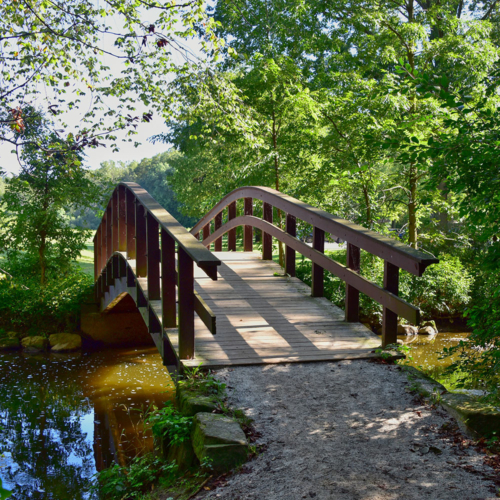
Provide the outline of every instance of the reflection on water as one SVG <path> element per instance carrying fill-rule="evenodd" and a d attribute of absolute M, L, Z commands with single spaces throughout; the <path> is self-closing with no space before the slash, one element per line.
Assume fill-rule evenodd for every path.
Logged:
<path fill-rule="evenodd" d="M 89 486 L 96 471 L 108 466 L 115 460 L 123 463 L 130 457 L 152 446 L 151 436 L 144 432 L 141 417 L 145 409 L 154 404 L 158 405 L 173 398 L 174 387 L 158 353 L 152 349 L 107 350 L 95 353 L 88 353 L 29 356 L 21 354 L 0 354 L 0 499 L 4 495 L 3 490 L 12 491 L 11 499 L 90 499 Z"/>
<path fill-rule="evenodd" d="M 469 333 L 459 332 L 445 332 L 432 336 L 419 335 L 411 336 L 398 336 L 405 344 L 412 348 L 410 354 L 414 358 L 408 362 L 409 364 L 416 367 L 431 368 L 433 367 L 444 368 L 450 365 L 457 355 L 440 359 L 443 348 L 448 348 L 457 345 L 459 341 L 466 338 Z"/>

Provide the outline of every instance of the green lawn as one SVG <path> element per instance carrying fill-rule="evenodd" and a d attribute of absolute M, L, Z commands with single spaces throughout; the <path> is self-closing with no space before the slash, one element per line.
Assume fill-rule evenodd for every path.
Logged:
<path fill-rule="evenodd" d="M 93 276 L 94 272 L 94 247 L 93 242 L 87 242 L 86 249 L 82 251 L 80 258 L 76 262 L 84 272 L 92 276 Z"/>

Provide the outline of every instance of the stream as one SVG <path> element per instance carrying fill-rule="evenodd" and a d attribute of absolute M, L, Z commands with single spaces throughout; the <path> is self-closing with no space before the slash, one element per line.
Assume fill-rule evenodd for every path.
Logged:
<path fill-rule="evenodd" d="M 58 499 L 85 500 L 93 498 L 90 488 L 96 472 L 111 465 L 115 461 L 124 464 L 128 459 L 153 446 L 152 436 L 147 432 L 143 423 L 145 412 L 152 405 L 158 406 L 174 398 L 174 386 L 155 347 L 143 349 L 117 349 L 69 354 L 26 355 L 21 353 L 0 353 L 0 499 L 9 497 L 14 500 L 35 499 Z"/>
<path fill-rule="evenodd" d="M 159 406 L 174 398 L 174 386 L 156 348 L 142 349 L 117 349 L 69 354 L 30 355 L 19 353 L 0 353 L 0 500 L 8 497 L 13 500 L 60 500 L 64 499 L 87 500 L 95 498 L 89 488 L 94 481 L 96 472 L 108 467 L 115 461 L 122 464 L 139 453 L 152 449 L 153 442 L 144 425 L 144 417 L 147 409 L 154 405 Z M 412 365 L 416 367 L 445 366 L 451 361 L 438 359 L 437 351 L 457 343 L 467 333 L 441 333 L 432 338 L 424 336 L 399 337 L 412 348 Z"/>

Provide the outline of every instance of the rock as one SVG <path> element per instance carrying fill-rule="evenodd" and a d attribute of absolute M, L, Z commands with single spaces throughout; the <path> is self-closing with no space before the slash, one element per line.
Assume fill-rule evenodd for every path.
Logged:
<path fill-rule="evenodd" d="M 81 348 L 82 343 L 80 335 L 76 334 L 66 333 L 61 333 L 59 334 L 54 334 L 49 336 L 49 341 L 52 351 L 59 352 L 72 351 L 77 350 Z"/>
<path fill-rule="evenodd" d="M 437 331 L 431 326 L 424 326 L 426 327 L 422 327 L 418 330 L 418 334 L 421 335 L 427 335 L 432 336 L 437 334 Z"/>
<path fill-rule="evenodd" d="M 200 412 L 207 413 L 211 413 L 218 408 L 218 403 L 214 395 L 208 395 L 206 389 L 202 384 L 197 387 L 194 387 L 188 383 L 181 381 L 177 384 L 176 395 L 178 402 L 179 412 L 185 416 L 193 416 Z"/>
<path fill-rule="evenodd" d="M 199 413 L 195 415 L 193 429 L 191 435 L 194 453 L 201 462 L 208 459 L 212 468 L 218 472 L 226 472 L 240 465 L 246 461 L 248 456 L 248 444 L 245 435 L 237 422 L 230 418 L 222 415 L 207 413 Z"/>
<path fill-rule="evenodd" d="M 431 327 L 436 331 L 434 332 L 438 333 L 438 330 L 436 324 L 434 320 L 428 320 L 430 321 L 426 321 L 421 324 L 421 328 L 427 327 Z"/>
<path fill-rule="evenodd" d="M 166 457 L 169 462 L 175 461 L 179 469 L 179 470 L 183 471 L 190 468 L 195 464 L 197 460 L 192 446 L 191 440 L 188 440 L 178 445 L 172 445 L 168 446 L 168 450 L 166 453 Z"/>
<path fill-rule="evenodd" d="M 21 345 L 22 343 L 23 348 L 28 349 L 34 351 L 42 351 L 47 349 L 49 342 L 45 337 L 39 336 L 32 336 L 30 337 L 26 337 L 21 340 Z"/>
<path fill-rule="evenodd" d="M 418 332 L 418 328 L 414 326 L 410 325 L 398 325 L 397 330 L 397 334 L 400 335 L 407 335 L 405 336 L 416 335 Z"/>
<path fill-rule="evenodd" d="M 13 331 L 8 331 L 10 332 L 6 332 L 8 333 L 6 334 L 8 338 L 19 338 L 20 333 Z"/>
<path fill-rule="evenodd" d="M 8 338 L 1 338 L 0 341 L 0 352 L 4 351 L 8 351 L 20 349 L 21 345 L 19 339 L 15 338 L 10 338 L 6 337 Z"/>

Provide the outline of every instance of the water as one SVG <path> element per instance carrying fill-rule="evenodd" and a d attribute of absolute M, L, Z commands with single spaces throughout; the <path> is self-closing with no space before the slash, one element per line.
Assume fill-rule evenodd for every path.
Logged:
<path fill-rule="evenodd" d="M 174 397 L 174 386 L 155 348 L 142 349 L 116 349 L 90 353 L 33 355 L 0 353 L 0 500 L 10 491 L 12 500 L 37 499 L 60 499 L 84 500 L 92 498 L 89 490 L 94 474 L 116 461 L 123 464 L 130 458 L 152 447 L 152 438 L 143 424 L 144 410 L 153 405 L 160 406 Z"/>
<path fill-rule="evenodd" d="M 462 331 L 460 332 L 441 332 L 434 336 L 414 335 L 416 336 L 398 336 L 405 344 L 412 348 L 410 354 L 413 359 L 409 361 L 409 364 L 417 368 L 421 367 L 427 369 L 435 368 L 439 369 L 443 369 L 450 365 L 457 355 L 440 359 L 443 348 L 448 348 L 457 345 L 460 340 L 467 337 L 468 333 Z"/>

